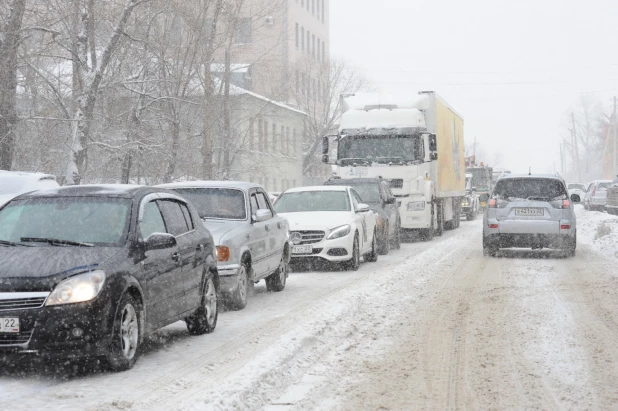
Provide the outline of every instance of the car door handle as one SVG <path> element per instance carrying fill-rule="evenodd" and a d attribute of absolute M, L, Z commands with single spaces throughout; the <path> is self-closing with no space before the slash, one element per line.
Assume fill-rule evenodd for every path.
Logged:
<path fill-rule="evenodd" d="M 179 262 L 180 260 L 180 255 L 179 253 L 176 253 L 172 254 L 172 260 L 176 262 Z"/>
<path fill-rule="evenodd" d="M 278 222 L 277 225 L 278 229 L 281 229 L 282 227 L 281 222 Z"/>
<path fill-rule="evenodd" d="M 269 225 L 265 225 L 265 229 L 266 231 L 270 231 L 270 229 Z"/>

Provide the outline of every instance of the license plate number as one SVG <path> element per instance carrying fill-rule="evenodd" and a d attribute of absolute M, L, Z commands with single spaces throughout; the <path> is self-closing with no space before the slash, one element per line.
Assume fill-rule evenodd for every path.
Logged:
<path fill-rule="evenodd" d="M 292 251 L 294 255 L 295 254 L 311 254 L 313 251 L 313 247 L 310 245 L 296 245 L 298 246 L 294 246 Z"/>
<path fill-rule="evenodd" d="M 0 332 L 5 333 L 20 333 L 19 319 L 17 318 L 0 318 Z"/>
<path fill-rule="evenodd" d="M 515 211 L 515 215 L 518 216 L 544 216 L 544 209 L 542 208 L 517 208 Z"/>
<path fill-rule="evenodd" d="M 487 202 L 481 202 L 481 207 L 486 207 L 487 206 Z"/>

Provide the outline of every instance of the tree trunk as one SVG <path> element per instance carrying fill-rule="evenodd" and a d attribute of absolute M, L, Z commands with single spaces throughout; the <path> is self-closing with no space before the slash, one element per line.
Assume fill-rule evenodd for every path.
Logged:
<path fill-rule="evenodd" d="M 174 172 L 175 172 L 178 154 L 179 149 L 180 127 L 180 121 L 177 117 L 172 124 L 171 137 L 172 138 L 171 145 L 171 150 L 166 171 L 164 175 L 164 182 L 167 183 L 171 182 Z"/>
<path fill-rule="evenodd" d="M 17 52 L 20 41 L 20 33 L 23 17 L 25 10 L 26 0 L 14 0 L 10 3 L 9 10 L 9 16 L 6 24 L 0 33 L 0 169 L 10 170 L 12 167 L 16 141 L 15 134 L 15 128 L 18 122 L 16 107 L 17 79 Z"/>

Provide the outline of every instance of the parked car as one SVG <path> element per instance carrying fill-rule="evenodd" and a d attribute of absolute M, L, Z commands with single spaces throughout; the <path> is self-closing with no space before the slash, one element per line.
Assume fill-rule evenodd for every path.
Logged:
<path fill-rule="evenodd" d="M 281 193 L 282 192 L 269 192 L 269 198 L 272 204 L 276 201 L 278 197 Z"/>
<path fill-rule="evenodd" d="M 596 180 L 590 185 L 589 190 L 586 197 L 586 202 L 584 205 L 586 209 L 600 211 L 604 211 L 607 200 L 607 189 L 611 183 L 611 180 Z"/>
<path fill-rule="evenodd" d="M 21 194 L 33 191 L 59 187 L 59 185 L 56 181 L 55 176 L 48 174 L 11 171 L 0 171 L 0 207 L 8 202 L 13 198 Z"/>
<path fill-rule="evenodd" d="M 576 194 L 582 199 L 584 198 L 587 191 L 587 185 L 583 183 L 568 183 L 567 186 L 567 190 L 568 188 L 569 195 Z"/>
<path fill-rule="evenodd" d="M 349 270 L 359 270 L 361 255 L 367 262 L 375 262 L 378 258 L 376 215 L 367 204 L 363 203 L 359 194 L 350 186 L 316 186 L 291 189 L 282 194 L 275 205 L 275 210 L 290 222 L 290 236 L 292 243 L 292 262 L 306 260 L 336 262 Z"/>
<path fill-rule="evenodd" d="M 288 222 L 274 211 L 267 192 L 260 185 L 246 182 L 230 182 L 197 181 L 167 184 L 158 187 L 171 189 L 191 202 L 196 208 L 203 223 L 212 233 L 217 250 L 218 268 L 222 295 L 232 309 L 245 309 L 254 284 L 264 279 L 268 291 L 281 291 L 285 288 L 289 270 L 290 251 Z"/>
<path fill-rule="evenodd" d="M 607 199 L 605 208 L 608 213 L 614 215 L 618 215 L 618 179 L 617 179 L 612 181 L 612 182 L 607 189 Z"/>
<path fill-rule="evenodd" d="M 0 210 L 0 358 L 13 352 L 23 356 L 31 354 L 65 357 L 101 357 L 113 370 L 126 370 L 134 365 L 139 355 L 145 335 L 179 320 L 185 320 L 189 333 L 197 335 L 212 332 L 216 327 L 218 315 L 217 290 L 218 280 L 214 247 L 211 235 L 201 224 L 196 210 L 181 197 L 166 190 L 135 186 L 110 185 L 106 186 L 76 186 L 39 191 L 18 196 Z"/>
<path fill-rule="evenodd" d="M 358 178 L 350 179 L 332 178 L 325 182 L 325 185 L 351 186 L 360 195 L 362 202 L 369 205 L 376 215 L 378 240 L 377 238 L 379 254 L 384 255 L 388 254 L 391 247 L 394 249 L 400 249 L 401 245 L 401 222 L 399 210 L 395 196 L 391 192 L 388 182 L 380 178 Z"/>
<path fill-rule="evenodd" d="M 569 197 L 565 182 L 560 177 L 540 175 L 511 175 L 501 177 L 497 182 L 484 215 L 483 236 L 483 247 L 485 255 L 494 256 L 500 248 L 526 248 L 539 249 L 546 248 L 562 250 L 566 256 L 574 256 L 576 251 L 576 219 L 573 204 L 580 201 L 579 195 L 574 194 Z"/>
<path fill-rule="evenodd" d="M 473 185 L 473 174 L 466 174 L 466 195 L 462 198 L 461 205 L 461 215 L 466 217 L 467 221 L 471 221 L 475 219 L 480 209 L 480 200 Z"/>

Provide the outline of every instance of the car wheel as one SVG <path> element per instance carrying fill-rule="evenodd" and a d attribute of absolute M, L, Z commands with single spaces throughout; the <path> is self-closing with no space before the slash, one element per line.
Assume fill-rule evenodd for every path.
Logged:
<path fill-rule="evenodd" d="M 566 243 L 566 247 L 563 248 L 563 253 L 565 257 L 565 258 L 574 257 L 575 257 L 576 253 L 577 237 L 577 233 L 575 233 L 575 235 L 573 239 L 569 239 Z"/>
<path fill-rule="evenodd" d="M 214 274 L 210 271 L 207 276 L 203 294 L 201 298 L 201 306 L 190 316 L 185 319 L 188 331 L 193 335 L 200 335 L 213 332 L 217 323 L 219 310 L 218 295 L 214 280 Z"/>
<path fill-rule="evenodd" d="M 112 370 L 117 371 L 123 371 L 131 369 L 135 364 L 140 352 L 141 334 L 141 322 L 143 317 L 141 305 L 131 294 L 124 294 L 120 301 L 114 322 L 112 340 L 109 353 L 107 355 L 106 360 Z"/>
<path fill-rule="evenodd" d="M 249 278 L 249 274 L 250 270 L 246 263 L 242 263 L 239 272 L 239 279 L 238 284 L 236 290 L 231 294 L 229 307 L 234 310 L 241 310 L 246 307 L 252 283 Z"/>
<path fill-rule="evenodd" d="M 354 238 L 352 259 L 343 263 L 346 270 L 351 271 L 356 271 L 359 269 L 360 265 L 360 251 L 358 235 L 357 233 Z"/>
<path fill-rule="evenodd" d="M 287 258 L 283 256 L 277 269 L 274 273 L 265 279 L 267 292 L 268 291 L 280 292 L 285 288 L 288 274 L 288 265 L 285 260 Z"/>
<path fill-rule="evenodd" d="M 401 223 L 397 221 L 396 230 L 394 235 L 394 239 L 392 243 L 393 249 L 397 250 L 401 249 Z"/>
<path fill-rule="evenodd" d="M 388 254 L 390 250 L 389 237 L 388 233 L 389 229 L 389 223 L 385 222 L 386 225 L 381 236 L 380 237 L 378 247 L 378 251 L 380 255 L 386 255 Z"/>
<path fill-rule="evenodd" d="M 375 232 L 374 232 L 371 251 L 367 254 L 364 255 L 364 260 L 367 262 L 377 262 L 378 260 L 378 252 L 377 237 Z M 388 247 L 388 241 L 387 243 L 387 249 Z"/>

